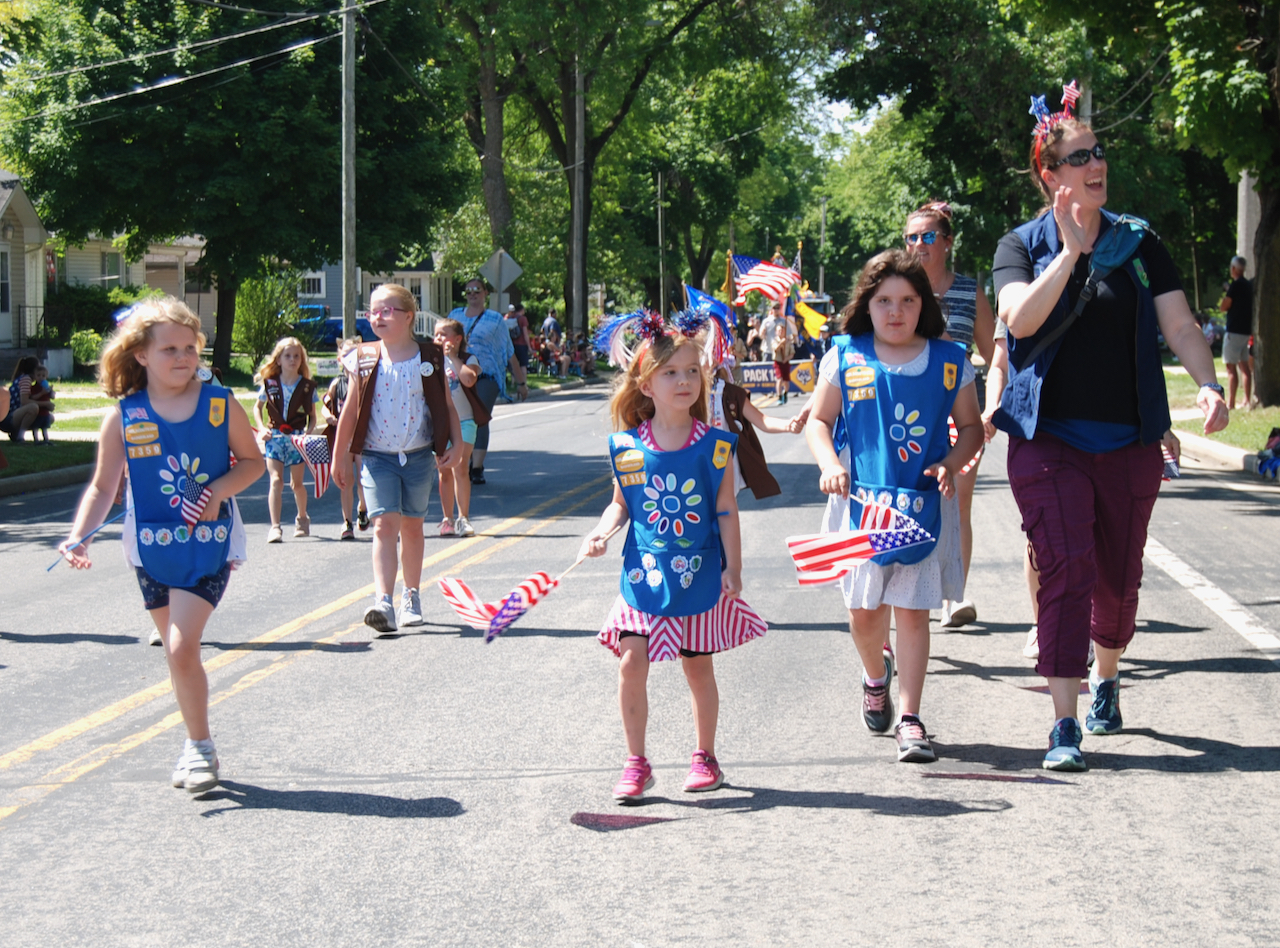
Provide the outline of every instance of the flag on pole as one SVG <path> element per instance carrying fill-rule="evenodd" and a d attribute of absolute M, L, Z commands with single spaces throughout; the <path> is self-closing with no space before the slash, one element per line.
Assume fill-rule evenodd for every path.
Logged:
<path fill-rule="evenodd" d="M 443 596 L 463 621 L 469 625 L 485 633 L 485 641 L 489 642 L 501 634 L 558 585 L 559 580 L 551 578 L 547 573 L 539 571 L 520 584 L 505 599 L 495 603 L 485 603 L 461 580 L 450 578 L 440 579 L 439 586 Z"/>
<path fill-rule="evenodd" d="M 731 325 L 737 325 L 736 316 L 728 304 L 711 295 L 698 290 L 686 283 L 685 287 L 688 299 L 689 308 L 699 312 L 704 312 L 714 316 L 718 316 Z"/>
<path fill-rule="evenodd" d="M 733 305 L 742 305 L 748 292 L 755 289 L 773 301 L 785 297 L 792 286 L 801 282 L 800 274 L 793 269 L 741 255 L 734 255 L 732 259 L 737 295 Z"/>
<path fill-rule="evenodd" d="M 797 317 L 801 319 L 805 330 L 810 338 L 818 339 L 822 325 L 826 323 L 826 319 L 823 315 L 801 301 L 795 304 L 795 310 Z"/>
<path fill-rule="evenodd" d="M 331 452 L 328 440 L 323 434 L 298 435 L 294 434 L 290 438 L 302 457 L 314 480 L 314 496 L 318 499 L 323 495 L 329 483 L 331 470 Z"/>
<path fill-rule="evenodd" d="M 868 505 L 864 508 L 863 521 L 874 525 L 851 531 L 793 536 L 786 540 L 801 586 L 821 585 L 833 582 L 855 567 L 870 560 L 874 555 L 933 541 L 933 537 L 911 518 L 879 505 Z"/>

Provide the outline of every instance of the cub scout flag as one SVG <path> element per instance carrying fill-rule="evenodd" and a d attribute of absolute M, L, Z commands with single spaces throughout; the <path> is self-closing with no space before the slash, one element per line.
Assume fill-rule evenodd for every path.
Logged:
<path fill-rule="evenodd" d="M 801 301 L 797 301 L 794 306 L 797 317 L 802 319 L 805 330 L 809 337 L 815 339 L 819 337 L 822 325 L 827 321 L 823 315 Z"/>

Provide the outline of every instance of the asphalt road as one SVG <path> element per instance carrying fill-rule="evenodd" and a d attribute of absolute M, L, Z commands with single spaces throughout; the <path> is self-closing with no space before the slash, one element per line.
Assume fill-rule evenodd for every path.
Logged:
<path fill-rule="evenodd" d="M 718 751 L 728 786 L 696 798 L 679 791 L 694 743 L 687 687 L 671 662 L 651 670 L 649 750 L 658 781 L 644 807 L 618 809 L 608 795 L 626 756 L 615 701 L 616 660 L 592 640 L 617 591 L 617 559 L 588 562 L 496 644 L 458 622 L 435 590 L 424 595 L 429 625 L 393 639 L 372 639 L 359 620 L 371 580 L 368 539 L 342 544 L 336 489 L 313 506 L 313 538 L 266 547 L 265 479 L 245 496 L 252 560 L 236 574 L 204 637 L 224 786 L 199 799 L 167 786 L 183 735 L 160 649 L 145 645 L 150 626 L 112 526 L 95 545 L 92 571 L 45 570 L 68 526 L 78 491 L 54 491 L 0 500 L 0 944 L 9 945 L 662 945 L 711 942 L 748 945 L 1275 944 L 1280 838 L 1274 817 L 1280 746 L 1271 732 L 1280 691 L 1277 661 L 1251 644 L 1280 629 L 1280 572 L 1274 552 L 1280 490 L 1240 476 L 1192 470 L 1166 487 L 1154 517 L 1137 637 L 1123 661 L 1125 732 L 1084 742 L 1090 773 L 1052 776 L 1039 769 L 1053 712 L 1022 648 L 1030 612 L 1022 584 L 1020 523 L 1004 477 L 1003 436 L 984 459 L 975 506 L 976 549 L 970 587 L 980 621 L 962 633 L 935 634 L 922 714 L 941 757 L 929 766 L 897 764 L 891 738 L 868 735 L 859 718 L 858 664 L 836 590 L 797 590 L 781 538 L 817 529 L 823 500 L 802 437 L 762 436 L 785 499 L 743 500 L 745 598 L 771 623 L 768 635 L 716 660 L 722 698 Z M 459 575 L 494 600 L 535 569 L 562 570 L 607 500 L 607 404 L 601 392 L 577 392 L 499 410 L 485 486 L 472 503 L 477 539 L 427 539 L 428 576 Z"/>

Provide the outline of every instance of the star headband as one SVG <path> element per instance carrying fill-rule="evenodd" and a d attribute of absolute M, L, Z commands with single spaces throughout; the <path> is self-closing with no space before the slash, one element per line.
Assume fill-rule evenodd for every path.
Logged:
<path fill-rule="evenodd" d="M 601 324 L 591 342 L 595 351 L 608 353 L 608 361 L 612 366 L 627 367 L 650 343 L 663 336 L 677 336 L 694 337 L 706 330 L 722 339 L 727 339 L 732 332 L 719 316 L 705 309 L 686 309 L 675 314 L 668 324 L 658 312 L 642 308 L 634 312 L 614 317 Z M 628 335 L 637 341 L 628 345 Z M 709 345 L 707 351 L 715 351 L 716 345 Z"/>
<path fill-rule="evenodd" d="M 1045 95 L 1030 96 L 1031 104 L 1028 112 L 1037 119 L 1034 131 L 1036 165 L 1040 166 L 1040 154 L 1041 148 L 1051 129 L 1057 124 L 1073 117 L 1072 112 L 1080 95 L 1077 82 L 1074 78 L 1070 83 L 1062 86 L 1062 111 L 1051 114 L 1045 103 Z"/>

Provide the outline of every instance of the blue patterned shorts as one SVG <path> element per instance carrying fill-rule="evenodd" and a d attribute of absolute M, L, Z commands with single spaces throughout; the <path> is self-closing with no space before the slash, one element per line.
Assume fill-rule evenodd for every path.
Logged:
<path fill-rule="evenodd" d="M 183 591 L 200 597 L 216 608 L 224 594 L 229 581 L 231 563 L 227 561 L 218 572 L 202 577 L 194 587 L 177 587 Z M 149 575 L 143 567 L 135 567 L 137 579 L 143 595 L 145 609 L 150 611 L 170 606 L 170 587 L 160 582 Z"/>

